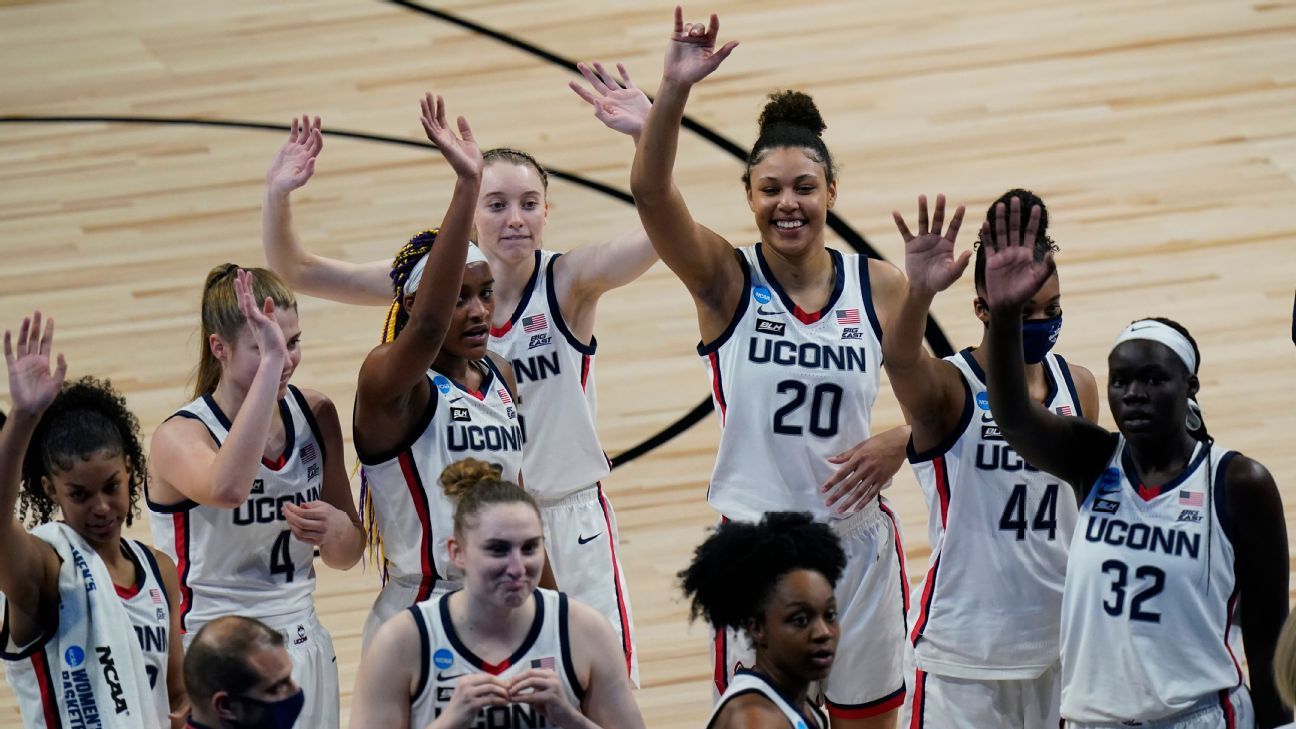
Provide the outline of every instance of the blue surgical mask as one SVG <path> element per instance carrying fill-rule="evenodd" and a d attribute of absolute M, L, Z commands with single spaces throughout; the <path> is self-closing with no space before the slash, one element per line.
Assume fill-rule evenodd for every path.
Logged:
<path fill-rule="evenodd" d="M 1023 349 L 1024 361 L 1029 364 L 1035 364 L 1041 362 L 1057 341 L 1062 324 L 1062 315 L 1044 320 L 1027 320 L 1023 322 Z"/>
<path fill-rule="evenodd" d="M 304 706 L 304 693 L 300 688 L 296 693 L 278 701 L 270 702 L 244 696 L 232 697 L 233 699 L 260 708 L 259 719 L 255 724 L 242 725 L 249 729 L 291 729 L 295 724 Z"/>

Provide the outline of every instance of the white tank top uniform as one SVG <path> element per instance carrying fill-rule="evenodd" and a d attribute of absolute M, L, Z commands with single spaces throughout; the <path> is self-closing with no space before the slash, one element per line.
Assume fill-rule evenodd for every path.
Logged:
<path fill-rule="evenodd" d="M 611 470 L 597 434 L 594 362 L 597 340 L 584 344 L 570 330 L 562 314 L 555 288 L 555 265 L 563 254 L 550 251 L 535 251 L 534 270 L 508 323 L 491 329 L 492 349 L 510 359 L 525 408 L 521 421 L 527 442 L 522 461 L 527 491 L 536 498 L 540 507 L 548 557 L 560 590 L 603 613 L 618 633 L 633 682 L 638 686 L 638 657 L 634 647 L 631 605 L 618 555 L 619 541 L 615 514 L 599 483 Z"/>
<path fill-rule="evenodd" d="M 0 633 L 0 655 L 25 728 L 54 729 L 71 726 L 165 727 L 170 707 L 167 680 L 169 649 L 170 613 L 166 591 L 156 559 L 145 544 L 122 538 L 122 548 L 135 564 L 138 581 L 130 588 L 117 587 L 109 598 L 118 604 L 111 609 L 117 615 L 101 614 L 96 587 L 112 581 L 97 554 L 83 564 L 76 564 L 76 558 L 66 561 L 60 575 L 60 624 L 54 633 L 39 638 L 25 646 L 15 645 L 9 632 L 7 603 Z M 54 544 L 48 536 L 58 529 L 66 535 L 72 530 L 59 522 L 41 526 L 32 533 Z M 131 655 L 138 645 L 141 686 L 136 687 Z M 68 537 L 75 550 L 70 554 L 93 554 L 86 543 Z M 132 689 L 137 688 L 146 705 L 142 712 L 131 704 Z M 128 635 L 119 634 L 115 629 L 117 619 L 122 617 L 129 626 Z M 95 613 L 86 621 L 85 612 Z M 79 599 L 82 592 L 89 600 Z"/>
<path fill-rule="evenodd" d="M 502 663 L 492 664 L 483 660 L 466 647 L 451 621 L 448 593 L 408 608 L 418 629 L 421 649 L 421 675 L 410 701 L 410 727 L 429 726 L 441 713 L 449 702 L 459 678 L 468 675 L 486 673 L 506 680 L 533 668 L 552 670 L 557 674 L 565 695 L 572 706 L 580 708 L 584 693 L 574 669 L 568 619 L 568 603 L 566 594 L 539 588 L 534 593 L 535 615 L 531 629 L 517 650 Z M 471 725 L 485 727 L 554 727 L 538 709 L 527 704 L 516 703 L 482 708 Z"/>
<path fill-rule="evenodd" d="M 828 718 L 818 706 L 810 703 L 811 715 L 807 716 L 802 713 L 767 680 L 763 674 L 744 669 L 736 672 L 726 691 L 720 698 L 714 709 L 707 725 L 708 729 L 715 725 L 716 719 L 729 701 L 740 696 L 750 694 L 758 694 L 763 696 L 780 709 L 787 718 L 789 729 L 828 729 L 829 723 Z"/>
<path fill-rule="evenodd" d="M 447 543 L 453 532 L 454 503 L 444 494 L 439 479 L 442 471 L 452 463 L 469 457 L 500 465 L 503 479 L 517 482 L 523 461 L 523 435 L 513 395 L 489 356 L 473 365 L 482 369 L 483 377 L 479 390 L 473 391 L 430 368 L 427 373 L 431 392 L 427 407 L 407 442 L 382 454 L 359 453 L 365 491 L 372 506 L 385 560 L 383 593 L 376 599 L 373 617 L 380 623 L 410 605 L 430 598 L 436 590 L 457 589 L 461 575 L 449 559 Z M 371 636 L 378 624 L 366 624 L 366 637 Z"/>
<path fill-rule="evenodd" d="M 836 275 L 833 291 L 822 311 L 801 311 L 772 276 L 759 245 L 735 250 L 744 275 L 744 294 L 727 329 L 712 342 L 700 344 L 697 352 L 707 360 L 715 405 L 722 431 L 715 468 L 709 485 L 708 501 L 726 519 L 754 522 L 770 511 L 806 511 L 821 521 L 830 522 L 842 537 L 849 563 L 836 589 L 843 627 L 836 669 L 823 685 L 831 714 L 860 719 L 897 708 L 905 695 L 902 669 L 907 589 L 898 525 L 885 499 L 879 497 L 850 515 L 839 516 L 826 506 L 818 487 L 839 468 L 827 460 L 870 437 L 871 409 L 878 392 L 882 361 L 881 328 L 873 307 L 867 258 L 829 250 Z M 717 692 L 724 694 L 730 670 L 753 663 L 754 654 L 733 630 L 716 635 L 714 676 Z"/>
<path fill-rule="evenodd" d="M 965 395 L 962 419 L 946 441 L 918 454 L 910 443 L 909 458 L 929 508 L 930 568 L 916 592 L 909 632 L 918 670 L 963 679 L 1012 680 L 1036 678 L 1058 662 L 1061 607 L 1068 552 L 1078 513 L 1072 489 L 1059 479 L 1026 463 L 1005 441 L 991 413 L 984 373 L 968 349 L 946 358 L 962 374 Z M 1067 362 L 1050 353 L 1042 362 L 1049 391 L 1043 402 L 1050 411 L 1067 416 L 1082 416 L 1079 398 Z"/>
<path fill-rule="evenodd" d="M 1224 474 L 1235 454 L 1210 443 L 1199 444 L 1183 474 L 1154 491 L 1142 487 L 1125 440 L 1119 436 L 1108 467 L 1083 501 L 1071 548 L 1062 613 L 1062 714 L 1069 726 L 1252 726 L 1254 719 L 1239 660 L 1240 632 L 1236 620 L 1238 598 L 1231 533 L 1239 526 L 1229 522 Z"/>
<path fill-rule="evenodd" d="M 234 509 L 203 505 L 188 499 L 170 506 L 147 501 L 154 543 L 176 561 L 180 579 L 182 631 L 190 635 L 215 618 L 233 614 L 250 616 L 276 625 L 310 619 L 314 612 L 312 596 L 315 584 L 314 546 L 294 538 L 282 512 L 283 504 L 301 504 L 320 499 L 323 479 L 324 443 L 309 407 L 298 388 L 288 385 L 289 394 L 277 403 L 285 429 L 285 450 L 276 463 L 262 462 L 246 502 Z M 193 418 L 204 425 L 219 449 L 233 424 L 208 393 L 194 400 L 171 417 Z"/>

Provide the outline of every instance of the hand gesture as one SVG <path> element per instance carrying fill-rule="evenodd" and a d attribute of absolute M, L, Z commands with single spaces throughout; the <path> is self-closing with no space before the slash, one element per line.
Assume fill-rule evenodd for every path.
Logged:
<path fill-rule="evenodd" d="M 663 75 L 665 79 L 691 84 L 697 83 L 717 69 L 739 43 L 731 40 L 717 51 L 716 46 L 719 25 L 718 16 L 714 14 L 710 15 L 709 27 L 699 23 L 684 24 L 681 6 L 676 6 L 674 14 L 674 25 L 666 55 Z"/>
<path fill-rule="evenodd" d="M 443 98 L 427 93 L 421 103 L 421 122 L 429 140 L 437 146 L 443 156 L 460 177 L 479 176 L 484 166 L 483 157 L 466 119 L 460 115 L 457 119 L 459 136 L 447 124 Z"/>
<path fill-rule="evenodd" d="M 838 515 L 853 513 L 875 498 L 890 482 L 905 461 L 908 438 L 907 428 L 901 427 L 876 435 L 837 455 L 829 458 L 829 462 L 841 467 L 819 488 L 825 499 L 825 505 L 833 509 Z"/>
<path fill-rule="evenodd" d="M 315 546 L 319 546 L 337 539 L 355 529 L 355 525 L 346 513 L 323 501 L 316 500 L 299 505 L 287 502 L 283 507 L 283 515 L 294 537 L 301 541 Z"/>
<path fill-rule="evenodd" d="M 44 412 L 58 395 L 66 373 L 67 367 L 63 354 L 58 354 L 56 367 L 52 373 L 50 367 L 50 358 L 55 321 L 51 317 L 46 323 L 43 336 L 41 332 L 42 315 L 38 309 L 30 319 L 24 318 L 15 344 L 10 331 L 6 330 L 4 336 L 4 355 L 8 370 L 10 394 L 13 404 L 14 412 L 37 416 Z"/>
<path fill-rule="evenodd" d="M 466 729 L 472 725 L 481 709 L 490 706 L 502 706 L 510 703 L 508 683 L 491 675 L 483 673 L 470 673 L 458 678 L 449 702 L 434 726 L 442 726 L 440 719 L 447 719 L 443 726 Z M 429 667 L 424 670 L 435 670 Z"/>
<path fill-rule="evenodd" d="M 947 230 L 942 234 L 945 206 L 945 197 L 938 194 L 930 229 L 928 223 L 927 199 L 924 195 L 919 197 L 918 235 L 914 237 L 898 210 L 891 213 L 905 243 L 905 265 L 910 289 L 931 293 L 943 291 L 961 277 L 971 259 L 972 250 L 964 251 L 956 261 L 952 255 L 965 210 L 964 205 L 957 208 Z"/>
<path fill-rule="evenodd" d="M 577 64 L 577 68 L 596 93 L 586 90 L 580 83 L 573 81 L 568 84 L 574 92 L 593 107 L 596 118 L 609 128 L 631 136 L 637 139 L 641 132 L 651 107 L 651 101 L 631 80 L 624 65 L 617 63 L 620 79 L 615 78 L 598 62 L 593 62 L 593 68 L 583 62 Z"/>
<path fill-rule="evenodd" d="M 1055 272 L 1055 263 L 1051 252 L 1038 259 L 1035 252 L 1040 208 L 1033 205 L 1025 232 L 1021 230 L 1020 199 L 1012 197 L 1009 212 L 1001 201 L 996 207 L 995 215 L 997 232 L 993 237 L 991 248 L 986 252 L 986 305 L 993 310 L 1020 310 Z M 987 222 L 982 228 L 982 240 L 990 239 L 990 227 Z"/>
<path fill-rule="evenodd" d="M 240 268 L 236 273 L 234 288 L 239 307 L 252 333 L 263 363 L 269 358 L 278 357 L 281 364 L 288 359 L 288 351 L 282 330 L 275 316 L 275 304 L 269 296 L 259 308 L 252 294 L 252 274 Z"/>
<path fill-rule="evenodd" d="M 289 138 L 276 154 L 266 175 L 267 187 L 273 192 L 285 194 L 304 186 L 314 173 L 315 162 L 323 145 L 320 120 L 318 116 L 313 119 L 303 115 L 300 119 L 293 118 Z"/>
<path fill-rule="evenodd" d="M 509 698 L 511 702 L 528 704 L 537 708 L 546 718 L 549 724 L 557 726 L 570 726 L 580 723 L 568 720 L 578 714 L 578 710 L 569 703 L 556 672 L 552 670 L 532 668 L 515 676 L 509 688 Z"/>

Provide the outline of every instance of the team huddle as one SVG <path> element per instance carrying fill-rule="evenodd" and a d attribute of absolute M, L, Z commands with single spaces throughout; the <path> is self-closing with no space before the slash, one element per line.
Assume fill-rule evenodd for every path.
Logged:
<path fill-rule="evenodd" d="M 1213 442 L 1196 399 L 1202 355 L 1188 330 L 1168 318 L 1140 318 L 1118 334 L 1108 359 L 1108 404 L 1118 432 L 1099 427 L 1096 377 L 1052 351 L 1062 326 L 1061 287 L 1045 202 L 1027 189 L 1009 189 L 978 219 L 975 250 L 956 251 L 966 209 L 919 197 L 916 227 L 892 213 L 905 245 L 904 268 L 825 247 L 825 227 L 839 184 L 818 108 L 800 91 L 771 94 L 741 178 L 761 241 L 739 248 L 695 220 L 673 176 L 689 90 L 717 69 L 738 43 L 718 44 L 718 22 L 686 24 L 677 8 L 661 83 L 651 103 L 622 67 L 579 66 L 590 87 L 571 84 L 605 125 L 636 143 L 630 182 L 642 228 L 562 254 L 545 249 L 548 173 L 532 155 L 506 147 L 481 151 L 465 118 L 450 122 L 441 96 L 421 100 L 421 125 L 456 177 L 441 225 L 414 235 L 391 259 L 355 264 L 310 254 L 294 231 L 290 194 L 308 183 L 324 142 L 319 118 L 298 118 L 267 173 L 262 225 L 267 268 L 218 265 L 203 280 L 198 368 L 192 399 L 154 430 L 146 459 L 138 421 L 107 379 L 64 380 L 68 365 L 54 350 L 54 320 L 37 311 L 4 337 L 12 409 L 0 429 L 1 658 L 27 727 L 340 727 L 340 686 L 332 639 L 314 612 L 315 559 L 342 571 L 372 557 L 384 580 L 367 618 L 350 712 L 351 727 L 644 727 L 635 696 L 640 669 L 614 511 L 600 484 L 611 468 L 597 437 L 595 369 L 597 302 L 662 260 L 692 295 L 721 438 L 706 496 L 721 521 L 679 576 L 684 593 L 712 628 L 713 727 L 1229 727 L 1275 727 L 1292 719 L 1273 686 L 1274 647 L 1288 611 L 1288 548 L 1279 489 L 1262 464 Z M 353 498 L 339 413 L 327 395 L 291 381 L 302 356 L 296 293 L 388 309 L 374 324 L 380 340 L 359 365 L 352 431 L 362 484 Z M 972 264 L 982 341 L 942 359 L 922 347 L 930 304 Z M 911 592 L 897 517 L 881 490 L 908 460 L 928 505 L 931 567 Z M 907 425 L 874 434 L 870 419 L 884 367 Z M 152 546 L 121 536 L 147 510 Z"/>

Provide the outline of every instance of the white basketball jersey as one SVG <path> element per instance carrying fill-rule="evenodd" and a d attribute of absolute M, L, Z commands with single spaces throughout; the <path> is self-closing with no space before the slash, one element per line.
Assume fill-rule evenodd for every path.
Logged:
<path fill-rule="evenodd" d="M 753 693 L 762 695 L 779 708 L 788 720 L 788 726 L 792 729 L 828 729 L 829 723 L 828 718 L 818 706 L 810 703 L 811 715 L 807 718 L 761 674 L 747 669 L 739 669 L 735 673 L 726 690 L 715 705 L 707 727 L 713 726 L 722 710 L 730 700 L 739 696 Z"/>
<path fill-rule="evenodd" d="M 559 499 L 598 482 L 609 473 L 609 462 L 599 442 L 596 426 L 596 400 L 593 369 L 597 340 L 593 337 L 587 346 L 573 335 L 562 315 L 554 287 L 554 264 L 562 254 L 549 251 L 535 251 L 535 268 L 514 313 L 503 327 L 491 328 L 492 350 L 510 359 L 526 414 L 520 421 L 527 441 L 523 465 L 527 490 L 541 500 Z"/>
<path fill-rule="evenodd" d="M 568 602 L 565 594 L 538 588 L 534 593 L 535 615 L 533 625 L 520 647 L 506 660 L 497 664 L 487 663 L 468 649 L 456 631 L 451 619 L 449 608 L 450 593 L 409 608 L 418 628 L 421 645 L 421 673 L 419 683 L 411 697 L 409 727 L 423 727 L 431 725 L 449 703 L 459 678 L 466 675 L 485 673 L 506 680 L 533 668 L 549 669 L 557 674 L 567 699 L 573 707 L 580 708 L 584 693 L 573 666 L 568 621 Z M 556 727 L 536 708 L 523 703 L 484 707 L 470 725 L 503 729 Z"/>
<path fill-rule="evenodd" d="M 968 679 L 1032 679 L 1058 661 L 1061 605 L 1068 550 L 1078 514 L 1072 489 L 1065 482 L 1028 464 L 1005 442 L 990 411 L 984 373 L 968 349 L 945 359 L 960 371 L 966 388 L 962 421 L 945 442 L 921 454 L 910 449 L 910 460 L 929 508 L 930 566 L 914 604 L 910 634 L 918 668 L 930 673 Z M 1049 353 L 1043 363 L 1048 392 L 1043 405 L 1057 414 L 1081 416 L 1080 402 L 1068 366 L 1062 358 Z"/>
<path fill-rule="evenodd" d="M 819 312 L 807 313 L 799 309 L 771 275 L 758 245 L 737 250 L 745 277 L 744 292 L 730 325 L 715 341 L 698 345 L 698 353 L 708 361 L 714 401 L 723 431 L 707 499 L 724 517 L 755 522 L 767 511 L 808 511 L 821 521 L 832 517 L 817 488 L 839 468 L 826 460 L 870 437 L 871 408 L 878 392 L 881 367 L 881 328 L 874 312 L 866 258 L 829 249 L 837 279 L 827 305 Z"/>
<path fill-rule="evenodd" d="M 1108 467 L 1083 501 L 1070 553 L 1062 612 L 1062 717 L 1077 722 L 1119 722 L 1156 720 L 1225 701 L 1230 690 L 1242 686 L 1243 676 L 1237 659 L 1240 633 L 1235 623 L 1238 595 L 1234 569 L 1234 551 L 1228 532 L 1224 474 L 1234 453 L 1210 444 L 1200 444 L 1184 472 L 1147 501 L 1139 492 L 1138 475 L 1123 437 L 1119 438 Z"/>
<path fill-rule="evenodd" d="M 282 512 L 283 504 L 300 504 L 321 499 L 325 454 L 323 441 L 309 407 L 299 390 L 290 385 L 289 394 L 277 403 L 285 429 L 285 450 L 277 463 L 262 461 L 246 502 L 233 509 L 198 504 L 188 499 L 170 506 L 147 501 L 155 544 L 175 560 L 180 578 L 182 631 L 195 632 L 209 621 L 225 615 L 238 614 L 274 622 L 290 620 L 313 611 L 314 569 L 314 546 L 294 538 Z M 232 423 L 208 394 L 193 401 L 172 416 L 195 419 L 205 425 L 218 449 L 228 436 Z"/>
<path fill-rule="evenodd" d="M 170 710 L 167 676 L 169 649 L 170 614 L 166 591 L 156 559 L 144 544 L 123 538 L 122 544 L 136 564 L 140 579 L 131 589 L 114 586 L 138 640 L 158 717 L 164 720 Z M 61 726 L 57 701 L 65 685 L 57 674 L 64 663 L 63 657 L 57 655 L 59 642 L 49 635 L 28 646 L 13 646 L 8 630 L 8 613 L 6 604 L 4 628 L 0 628 L 0 659 L 4 660 L 8 681 L 18 705 L 24 728 L 57 729 Z"/>
<path fill-rule="evenodd" d="M 366 490 L 370 497 L 385 556 L 387 576 L 418 583 L 417 601 L 427 600 L 438 580 L 458 580 L 462 576 L 449 559 L 447 543 L 453 531 L 454 503 L 444 494 L 439 479 L 442 471 L 452 463 L 469 457 L 500 465 L 503 479 L 517 482 L 523 459 L 523 437 L 516 406 L 504 380 L 489 357 L 475 364 L 484 371 L 480 390 L 473 392 L 432 369 L 427 372 L 431 391 L 426 410 L 407 442 L 384 454 L 359 454 Z"/>

